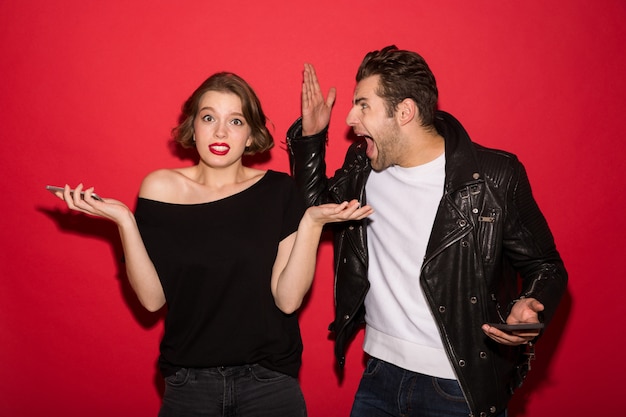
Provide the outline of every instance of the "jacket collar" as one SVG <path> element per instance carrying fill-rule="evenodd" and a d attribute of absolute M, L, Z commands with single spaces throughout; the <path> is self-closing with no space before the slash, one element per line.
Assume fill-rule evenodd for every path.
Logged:
<path fill-rule="evenodd" d="M 469 136 L 464 128 L 458 120 L 448 113 L 443 111 L 437 111 L 435 115 L 435 127 L 438 133 L 444 137 L 445 143 L 446 164 L 445 169 L 446 180 L 445 181 L 445 192 L 449 193 L 470 183 L 475 183 L 482 180 L 482 174 L 479 169 L 475 148 Z"/>

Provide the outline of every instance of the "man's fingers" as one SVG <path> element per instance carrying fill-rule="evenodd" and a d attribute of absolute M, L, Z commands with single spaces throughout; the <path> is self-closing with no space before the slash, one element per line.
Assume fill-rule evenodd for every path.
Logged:
<path fill-rule="evenodd" d="M 335 101 L 336 97 L 336 89 L 335 87 L 331 87 L 329 90 L 326 102 L 326 104 L 328 107 L 332 107 Z"/>

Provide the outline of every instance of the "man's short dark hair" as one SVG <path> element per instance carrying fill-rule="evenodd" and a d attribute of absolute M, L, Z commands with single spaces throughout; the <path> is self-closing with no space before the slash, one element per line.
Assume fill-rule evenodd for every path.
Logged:
<path fill-rule="evenodd" d="M 365 78 L 379 75 L 379 88 L 378 95 L 385 100 L 388 114 L 391 118 L 399 103 L 408 98 L 412 99 L 416 104 L 419 110 L 422 127 L 433 127 L 434 119 L 438 98 L 438 92 L 435 77 L 423 57 L 413 51 L 399 50 L 394 44 L 377 51 L 369 52 L 364 58 L 357 72 L 356 81 L 358 82 Z"/>

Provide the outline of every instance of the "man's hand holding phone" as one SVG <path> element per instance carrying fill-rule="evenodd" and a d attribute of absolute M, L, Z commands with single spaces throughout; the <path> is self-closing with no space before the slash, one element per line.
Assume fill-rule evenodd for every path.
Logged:
<path fill-rule="evenodd" d="M 539 321 L 539 314 L 544 308 L 543 304 L 534 298 L 521 298 L 515 302 L 507 319 L 507 323 L 489 323 L 483 324 L 482 329 L 484 333 L 492 339 L 499 343 L 512 346 L 528 343 L 537 337 L 545 325 Z"/>

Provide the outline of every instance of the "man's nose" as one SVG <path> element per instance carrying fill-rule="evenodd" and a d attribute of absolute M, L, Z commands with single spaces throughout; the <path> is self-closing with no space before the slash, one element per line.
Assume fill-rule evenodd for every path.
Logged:
<path fill-rule="evenodd" d="M 346 122 L 349 126 L 353 127 L 357 124 L 358 120 L 355 115 L 355 107 L 352 107 L 352 108 L 349 112 L 346 118 Z"/>

